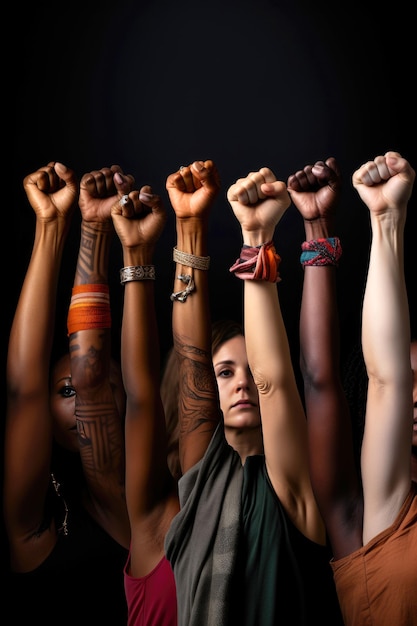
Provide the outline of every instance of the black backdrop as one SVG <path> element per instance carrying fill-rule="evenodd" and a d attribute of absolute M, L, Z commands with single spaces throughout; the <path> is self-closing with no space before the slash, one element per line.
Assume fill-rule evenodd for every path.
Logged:
<path fill-rule="evenodd" d="M 339 270 L 339 289 L 343 356 L 358 336 L 361 303 L 369 246 L 368 214 L 351 188 L 351 173 L 365 161 L 389 149 L 399 150 L 417 168 L 415 79 L 416 73 L 415 35 L 410 9 L 403 3 L 392 4 L 387 14 L 378 2 L 311 2 L 307 0 L 212 0 L 208 2 L 155 0 L 54 3 L 48 0 L 25 8 L 16 4 L 9 27 L 13 44 L 3 60 L 11 80 L 8 95 L 12 97 L 13 185 L 11 209 L 6 201 L 2 209 L 9 218 L 2 240 L 10 260 L 6 265 L 6 329 L 3 339 L 4 364 L 11 321 L 31 249 L 35 221 L 22 189 L 23 176 L 51 160 L 59 160 L 74 168 L 80 176 L 87 171 L 116 163 L 135 175 L 138 185 L 149 183 L 164 196 L 166 175 L 196 159 L 214 159 L 220 170 L 224 188 L 212 213 L 210 237 L 212 317 L 242 317 L 242 284 L 227 271 L 240 252 L 240 231 L 225 198 L 227 188 L 239 177 L 266 164 L 282 179 L 308 163 L 335 155 L 343 169 L 344 187 L 338 218 L 338 229 L 344 252 Z M 299 214 L 291 206 L 277 228 L 276 245 L 282 258 L 280 292 L 283 312 L 295 359 L 298 355 L 298 315 L 302 275 L 299 259 L 303 230 Z M 156 256 L 157 274 L 156 293 L 163 356 L 171 343 L 170 319 L 173 266 L 174 219 L 166 197 L 169 219 Z M 75 267 L 79 223 L 75 219 L 63 262 L 56 336 L 65 348 L 65 319 Z M 415 273 L 416 197 L 415 191 L 409 209 L 406 239 L 406 270 L 412 316 L 415 320 L 414 288 Z M 122 288 L 117 281 L 122 256 L 116 239 L 112 252 L 110 278 L 113 299 L 114 349 L 118 351 Z"/>

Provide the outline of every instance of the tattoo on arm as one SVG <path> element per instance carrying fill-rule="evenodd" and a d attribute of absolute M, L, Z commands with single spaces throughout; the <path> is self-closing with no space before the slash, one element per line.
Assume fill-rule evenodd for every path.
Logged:
<path fill-rule="evenodd" d="M 189 345 L 181 344 L 177 340 L 175 344 L 178 361 L 180 381 L 179 385 L 180 397 L 179 408 L 180 428 L 182 435 L 197 430 L 204 429 L 208 425 L 208 430 L 213 431 L 213 423 L 217 423 L 219 414 L 218 392 L 213 369 L 211 354 Z"/>

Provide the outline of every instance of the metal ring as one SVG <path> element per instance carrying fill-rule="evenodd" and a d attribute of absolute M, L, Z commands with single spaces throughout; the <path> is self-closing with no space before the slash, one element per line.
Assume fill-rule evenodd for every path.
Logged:
<path fill-rule="evenodd" d="M 122 207 L 126 205 L 129 200 L 129 196 L 126 194 L 120 198 L 119 202 Z"/>

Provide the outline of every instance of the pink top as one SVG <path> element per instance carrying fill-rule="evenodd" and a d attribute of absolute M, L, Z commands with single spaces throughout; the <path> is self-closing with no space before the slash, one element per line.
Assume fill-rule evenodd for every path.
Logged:
<path fill-rule="evenodd" d="M 174 575 L 169 561 L 164 557 L 150 573 L 144 577 L 136 578 L 127 573 L 130 566 L 130 552 L 124 568 L 124 583 L 128 612 L 128 626 L 177 626 L 177 610 L 176 589 Z"/>

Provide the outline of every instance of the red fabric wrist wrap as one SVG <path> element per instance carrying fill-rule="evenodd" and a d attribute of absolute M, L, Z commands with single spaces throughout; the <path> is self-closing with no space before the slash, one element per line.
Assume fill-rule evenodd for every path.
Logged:
<path fill-rule="evenodd" d="M 240 258 L 230 267 L 229 271 L 233 273 L 239 278 L 245 280 L 260 280 L 276 283 L 281 281 L 278 270 L 281 260 L 280 256 L 276 253 L 274 243 L 270 241 L 258 247 L 243 246 L 241 252 Z"/>

